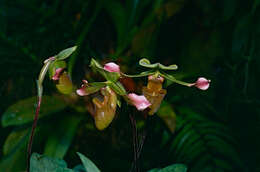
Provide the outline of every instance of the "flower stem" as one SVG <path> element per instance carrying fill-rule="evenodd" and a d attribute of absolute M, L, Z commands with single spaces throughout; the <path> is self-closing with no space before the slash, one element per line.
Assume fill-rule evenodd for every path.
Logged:
<path fill-rule="evenodd" d="M 32 126 L 30 137 L 28 144 L 27 151 L 27 172 L 30 172 L 30 163 L 31 151 L 33 142 L 33 138 L 35 133 L 35 130 L 36 128 L 39 115 L 40 108 L 42 99 L 41 97 L 38 97 L 38 101 L 36 110 L 34 120 Z"/>

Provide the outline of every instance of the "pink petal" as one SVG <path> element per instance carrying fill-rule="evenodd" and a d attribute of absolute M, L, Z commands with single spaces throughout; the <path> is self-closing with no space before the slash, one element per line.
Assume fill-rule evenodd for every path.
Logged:
<path fill-rule="evenodd" d="M 55 72 L 55 75 L 51 78 L 54 80 L 59 80 L 61 74 L 64 69 L 65 68 L 57 68 Z"/>
<path fill-rule="evenodd" d="M 110 63 L 106 63 L 104 66 L 104 70 L 108 71 L 109 72 L 118 72 L 119 74 L 120 70 L 120 67 L 116 64 L 112 62 L 108 62 Z"/>
<path fill-rule="evenodd" d="M 151 103 L 147 100 L 145 96 L 141 95 L 142 96 L 139 96 L 133 93 L 129 93 L 131 94 L 128 94 L 128 97 L 131 101 L 134 106 L 140 111 L 144 110 L 145 109 L 150 106 L 151 106 Z"/>
<path fill-rule="evenodd" d="M 87 80 L 83 80 L 81 81 L 85 84 L 88 84 L 88 81 Z"/>
<path fill-rule="evenodd" d="M 202 77 L 198 78 L 198 79 L 195 84 L 196 87 L 202 90 L 207 90 L 209 88 L 210 84 L 211 81 L 203 77 Z"/>
<path fill-rule="evenodd" d="M 84 96 L 88 95 L 85 90 L 85 87 L 81 87 L 81 88 L 76 90 L 76 93 L 80 96 Z"/>
<path fill-rule="evenodd" d="M 88 84 L 88 81 L 86 80 L 82 80 L 83 84 L 82 83 L 81 88 L 77 89 L 76 92 L 79 96 L 84 96 L 88 95 L 88 94 L 85 89 L 86 88 L 86 84 Z"/>

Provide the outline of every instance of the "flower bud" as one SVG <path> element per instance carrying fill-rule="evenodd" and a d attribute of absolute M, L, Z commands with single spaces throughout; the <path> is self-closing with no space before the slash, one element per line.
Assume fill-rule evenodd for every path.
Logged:
<path fill-rule="evenodd" d="M 209 88 L 211 80 L 209 80 L 203 77 L 201 77 L 197 79 L 196 83 L 193 83 L 189 85 L 190 87 L 193 86 L 197 87 L 199 89 L 203 90 L 207 90 Z"/>
<path fill-rule="evenodd" d="M 112 62 L 108 62 L 110 63 L 106 63 L 104 66 L 104 70 L 108 71 L 109 72 L 116 72 L 120 73 L 120 67 L 116 64 Z"/>

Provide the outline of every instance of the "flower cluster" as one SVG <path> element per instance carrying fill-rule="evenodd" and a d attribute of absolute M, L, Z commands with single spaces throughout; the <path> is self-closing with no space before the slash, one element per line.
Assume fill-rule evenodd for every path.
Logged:
<path fill-rule="evenodd" d="M 90 66 L 91 66 L 101 74 L 108 80 L 104 82 L 100 82 L 90 83 L 87 80 L 83 80 L 83 83 L 80 88 L 75 91 L 80 96 L 87 96 L 91 94 L 97 93 L 92 100 L 92 106 L 88 109 L 90 113 L 94 118 L 97 129 L 102 130 L 106 128 L 112 121 L 115 115 L 117 105 L 121 105 L 119 101 L 118 96 L 122 96 L 128 103 L 136 107 L 137 110 L 142 111 L 148 108 L 148 114 L 151 115 L 155 114 L 159 108 L 161 103 L 167 92 L 163 87 L 163 83 L 165 78 L 176 82 L 177 83 L 190 87 L 194 86 L 202 90 L 208 89 L 210 81 L 202 77 L 201 77 L 194 83 L 187 83 L 177 80 L 171 76 L 164 74 L 162 74 L 158 71 L 150 73 L 142 73 L 138 75 L 133 76 L 124 74 L 120 70 L 120 66 L 113 62 L 106 63 L 103 67 L 96 61 L 93 58 Z M 138 95 L 132 92 L 128 94 L 120 82 L 120 78 L 127 77 L 141 77 L 143 76 L 148 76 L 148 85 L 142 88 L 142 95 Z M 58 68 L 54 76 L 53 77 L 53 81 L 58 79 L 63 69 Z M 170 67 L 162 66 L 167 69 Z"/>
<path fill-rule="evenodd" d="M 158 111 L 159 107 L 167 92 L 163 87 L 163 83 L 165 79 L 178 84 L 190 87 L 196 87 L 202 90 L 208 90 L 211 81 L 201 77 L 194 83 L 188 83 L 178 80 L 174 77 L 166 73 L 165 71 L 178 69 L 177 65 L 172 65 L 166 66 L 159 63 L 151 64 L 148 59 L 140 59 L 139 64 L 144 67 L 149 68 L 149 70 L 136 75 L 127 75 L 120 70 L 120 66 L 113 62 L 106 63 L 103 67 L 93 58 L 90 65 L 93 69 L 93 70 L 98 72 L 107 80 L 104 82 L 96 82 L 90 83 L 86 80 L 81 81 L 83 82 L 80 89 L 75 89 L 69 76 L 66 70 L 66 63 L 64 60 L 70 56 L 76 49 L 76 46 L 62 51 L 58 54 L 44 61 L 44 65 L 40 73 L 38 83 L 38 93 L 40 98 L 42 94 L 42 83 L 48 69 L 49 71 L 50 77 L 56 84 L 57 89 L 64 94 L 74 94 L 75 93 L 80 96 L 91 96 L 91 105 L 87 104 L 87 109 L 94 118 L 97 129 L 102 130 L 108 127 L 115 115 L 117 106 L 121 106 L 120 97 L 122 97 L 129 104 L 135 106 L 138 111 L 143 111 L 147 109 L 148 115 L 153 115 Z M 133 85 L 129 90 L 125 80 L 133 77 L 148 77 L 148 84 L 142 88 L 142 96 L 134 93 Z"/>

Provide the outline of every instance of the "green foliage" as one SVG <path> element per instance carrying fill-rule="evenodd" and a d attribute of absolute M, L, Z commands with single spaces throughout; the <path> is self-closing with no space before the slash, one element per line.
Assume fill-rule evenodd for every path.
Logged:
<path fill-rule="evenodd" d="M 2 117 L 2 124 L 4 127 L 8 126 L 25 124 L 29 122 L 32 122 L 34 118 L 35 104 L 37 102 L 37 98 L 35 97 L 31 97 L 20 101 L 14 104 L 8 108 L 5 112 Z M 51 114 L 60 111 L 66 107 L 66 104 L 58 98 L 49 96 L 43 96 L 43 102 L 41 106 L 42 108 L 40 118 Z"/>
<path fill-rule="evenodd" d="M 86 171 L 89 172 L 87 171 L 92 172 L 100 172 L 100 171 L 93 162 L 86 157 L 82 154 L 78 152 L 77 154 L 78 154 L 83 164 Z"/>
<path fill-rule="evenodd" d="M 185 165 L 181 164 L 175 164 L 171 165 L 162 169 L 154 169 L 147 171 L 150 172 L 187 172 L 187 167 Z"/>
<path fill-rule="evenodd" d="M 68 150 L 75 135 L 78 128 L 79 122 L 80 122 L 82 118 L 81 117 L 77 117 L 71 116 L 73 117 L 66 117 L 55 127 L 57 127 L 57 131 L 50 134 L 47 141 L 45 146 L 44 155 L 47 155 L 51 157 L 62 158 L 64 157 Z M 68 126 L 69 124 L 69 128 Z"/>
<path fill-rule="evenodd" d="M 31 161 L 30 172 L 65 172 L 72 172 L 74 171 L 68 168 L 67 169 L 67 165 L 65 161 L 59 159 L 49 158 L 50 157 L 40 155 L 36 153 L 33 153 L 31 157 Z"/>
<path fill-rule="evenodd" d="M 31 157 L 31 161 L 30 172 L 75 172 L 79 171 L 90 172 L 100 172 L 100 170 L 96 167 L 94 163 L 82 154 L 80 153 L 78 153 L 79 156 L 84 166 L 83 169 L 81 165 L 79 165 L 72 169 L 70 169 L 67 167 L 67 163 L 63 160 L 58 158 L 52 158 L 44 155 L 36 154 L 38 153 L 33 153 Z"/>
<path fill-rule="evenodd" d="M 243 167 L 237 153 L 235 140 L 231 137 L 228 129 L 222 124 L 211 121 L 206 118 L 202 117 L 196 113 L 187 108 L 179 108 L 179 114 L 177 119 L 178 123 L 177 124 L 176 135 L 170 145 L 169 150 L 169 157 L 178 162 L 185 162 L 191 171 L 217 170 L 218 171 L 233 171 L 237 169 L 243 169 Z"/>

